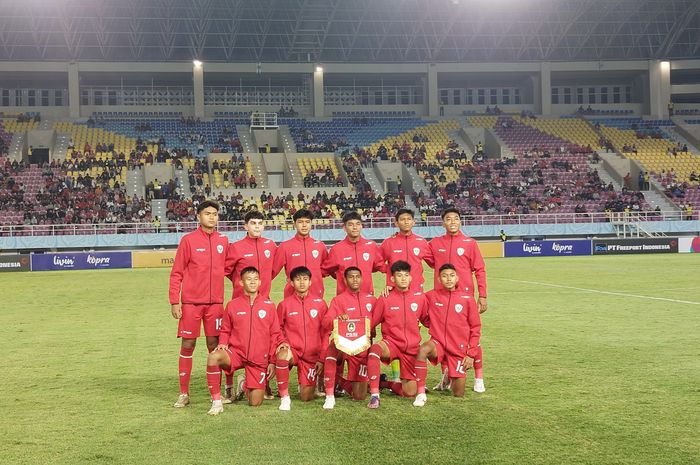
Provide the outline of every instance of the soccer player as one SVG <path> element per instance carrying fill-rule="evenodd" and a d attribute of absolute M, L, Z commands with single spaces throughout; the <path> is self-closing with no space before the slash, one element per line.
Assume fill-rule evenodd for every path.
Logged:
<path fill-rule="evenodd" d="M 410 266 L 411 270 L 411 277 L 410 291 L 423 291 L 424 282 L 422 261 L 426 259 L 430 261 L 430 249 L 428 241 L 412 232 L 415 223 L 414 212 L 409 209 L 403 208 L 398 210 L 395 216 L 395 224 L 400 231 L 383 241 L 380 247 L 387 272 L 387 287 L 393 287 L 392 273 L 389 271 L 392 264 L 400 260 L 407 262 Z"/>
<path fill-rule="evenodd" d="M 219 204 L 208 199 L 197 206 L 198 229 L 184 236 L 178 246 L 174 264 L 170 274 L 169 285 L 169 298 L 172 316 L 178 320 L 178 336 L 181 340 L 179 360 L 180 393 L 174 407 L 181 408 L 190 404 L 189 385 L 192 368 L 192 356 L 203 324 L 208 350 L 212 351 L 217 345 L 223 314 L 224 290 L 224 271 L 228 238 L 215 230 L 218 222 Z"/>
<path fill-rule="evenodd" d="M 425 294 L 410 289 L 412 280 L 411 265 L 405 261 L 400 260 L 393 263 L 390 270 L 393 288 L 386 297 L 380 297 L 372 314 L 372 328 L 381 324 L 382 340 L 372 345 L 369 351 L 367 364 L 371 397 L 368 406 L 372 410 L 380 407 L 380 379 L 381 371 L 380 362 L 388 363 L 394 360 L 400 360 L 400 382 L 392 382 L 387 385 L 398 396 L 415 397 L 417 388 L 414 364 L 421 340 L 419 322 L 427 323 L 428 309 Z"/>
<path fill-rule="evenodd" d="M 372 276 L 372 272 L 384 270 L 381 251 L 376 242 L 361 237 L 362 225 L 362 219 L 358 212 L 353 211 L 344 214 L 342 220 L 346 238 L 331 247 L 327 258 L 322 267 L 325 276 L 333 276 L 336 281 L 336 297 L 346 291 L 346 281 L 344 277 L 344 271 L 350 267 L 357 267 L 363 275 L 361 292 L 373 294 L 374 290 Z"/>
<path fill-rule="evenodd" d="M 326 396 L 323 409 L 333 409 L 335 405 L 334 389 L 336 380 L 337 363 L 340 359 L 348 364 L 348 378 L 340 380 L 344 390 L 352 394 L 354 400 L 365 400 L 367 393 L 368 374 L 367 369 L 367 350 L 353 356 L 342 353 L 335 346 L 334 342 L 328 340 L 333 328 L 333 321 L 337 318 L 341 320 L 354 319 L 371 316 L 377 300 L 373 295 L 362 291 L 362 285 L 363 277 L 362 272 L 358 267 L 352 266 L 344 270 L 345 291 L 334 298 L 323 320 L 324 339 L 325 347 L 320 358 L 324 361 L 324 380 Z"/>
<path fill-rule="evenodd" d="M 459 287 L 474 297 L 473 279 L 472 275 L 476 276 L 479 294 L 478 305 L 479 313 L 487 311 L 487 292 L 485 264 L 476 241 L 462 233 L 461 226 L 460 211 L 454 208 L 448 208 L 442 212 L 443 225 L 446 232 L 443 236 L 435 237 L 429 242 L 430 248 L 430 253 L 426 258 L 427 263 L 438 271 L 444 264 L 449 263 L 454 266 L 459 277 Z M 442 286 L 437 272 L 434 277 L 434 289 L 442 288 Z"/>
<path fill-rule="evenodd" d="M 448 263 L 441 266 L 439 270 L 439 279 L 442 287 L 426 293 L 428 303 L 430 340 L 421 345 L 415 363 L 418 393 L 413 405 L 420 407 L 424 406 L 427 400 L 425 389 L 427 370 L 427 360 L 434 364 L 446 362 L 452 390 L 454 397 L 463 397 L 465 389 L 465 372 L 475 364 L 480 353 L 479 346 L 481 325 L 480 316 L 473 297 L 459 285 L 459 277 L 455 266 Z"/>
<path fill-rule="evenodd" d="M 294 294 L 294 290 L 291 277 L 291 271 L 301 266 L 308 268 L 311 272 L 311 286 L 308 292 L 313 296 L 323 297 L 325 291 L 321 266 L 328 256 L 328 252 L 324 243 L 313 238 L 310 234 L 312 227 L 313 213 L 305 208 L 294 213 L 293 218 L 296 234 L 293 238 L 281 243 L 275 254 L 272 276 L 276 276 L 284 266 L 287 277 L 287 283 L 284 290 L 284 297 L 288 297 Z"/>
<path fill-rule="evenodd" d="M 221 329 L 219 344 L 214 351 L 210 353 L 207 359 L 207 381 L 212 400 L 212 405 L 208 415 L 217 415 L 223 412 L 223 407 L 220 390 L 222 368 L 227 374 L 240 369 L 245 369 L 245 387 L 249 405 L 258 406 L 262 404 L 265 391 L 266 380 L 274 375 L 275 369 L 274 361 L 280 353 L 289 349 L 280 328 L 274 303 L 258 292 L 261 285 L 260 273 L 253 267 L 245 267 L 240 274 L 240 285 L 245 294 L 232 300 L 227 304 Z"/>
<path fill-rule="evenodd" d="M 313 273 L 306 267 L 301 266 L 293 269 L 290 274 L 291 283 L 294 291 L 292 295 L 285 298 L 277 307 L 278 317 L 282 331 L 291 348 L 280 352 L 275 364 L 277 382 L 281 400 L 279 410 L 291 410 L 291 399 L 289 395 L 289 371 L 292 366 L 297 366 L 297 375 L 300 388 L 299 396 L 302 401 L 312 401 L 315 397 L 315 390 L 318 376 L 322 373 L 323 364 L 320 360 L 320 353 L 322 345 L 322 322 L 328 307 L 322 298 L 312 295 L 310 290 L 313 284 Z"/>
<path fill-rule="evenodd" d="M 259 293 L 265 297 L 269 297 L 273 275 L 272 266 L 277 248 L 276 244 L 272 240 L 261 237 L 264 230 L 264 216 L 262 212 L 255 210 L 247 213 L 244 217 L 244 227 L 247 235 L 242 239 L 229 245 L 227 256 L 226 269 L 227 275 L 233 284 L 233 298 L 241 297 L 244 293 L 239 278 L 241 272 L 244 268 L 253 267 L 259 270 L 261 283 Z"/>

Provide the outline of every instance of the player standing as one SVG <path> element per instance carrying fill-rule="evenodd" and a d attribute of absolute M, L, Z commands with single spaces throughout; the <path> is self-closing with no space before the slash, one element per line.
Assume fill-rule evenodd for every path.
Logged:
<path fill-rule="evenodd" d="M 459 279 L 458 286 L 473 297 L 475 296 L 473 284 L 475 275 L 477 281 L 478 295 L 477 307 L 480 314 L 488 310 L 487 297 L 487 289 L 485 264 L 475 239 L 467 236 L 461 231 L 461 221 L 459 209 L 449 208 L 442 212 L 443 225 L 446 232 L 443 236 L 433 238 L 430 242 L 430 255 L 426 258 L 426 262 L 437 271 L 444 265 L 448 263 L 454 266 Z M 483 377 L 483 356 L 480 352 L 474 366 L 474 392 L 485 392 Z M 434 273 L 434 289 L 443 288 L 438 273 Z M 442 386 L 446 376 L 436 388 Z"/>
<path fill-rule="evenodd" d="M 373 409 L 380 407 L 380 377 L 381 371 L 380 362 L 388 363 L 394 360 L 400 360 L 400 382 L 389 383 L 388 387 L 399 396 L 414 397 L 417 391 L 417 387 L 414 364 L 421 340 L 419 322 L 427 323 L 428 309 L 426 295 L 419 291 L 411 290 L 411 265 L 405 261 L 395 261 L 390 268 L 393 288 L 386 297 L 380 297 L 372 314 L 372 328 L 381 324 L 382 340 L 372 345 L 369 351 L 367 364 L 371 397 L 368 406 Z"/>
<path fill-rule="evenodd" d="M 253 267 L 246 267 L 240 273 L 240 285 L 244 293 L 241 297 L 235 298 L 227 304 L 222 325 L 219 344 L 214 351 L 209 354 L 207 361 L 207 381 L 212 399 L 212 407 L 207 414 L 217 415 L 223 412 L 223 408 L 220 390 L 222 368 L 228 374 L 240 369 L 245 369 L 245 387 L 249 405 L 258 406 L 262 404 L 265 391 L 266 380 L 274 375 L 275 366 L 274 361 L 279 353 L 289 348 L 281 332 L 274 303 L 258 292 L 261 282 L 258 270 Z"/>
<path fill-rule="evenodd" d="M 413 405 L 420 407 L 424 406 L 427 400 L 425 389 L 427 370 L 426 360 L 430 360 L 432 364 L 446 363 L 454 397 L 463 397 L 465 389 L 465 373 L 478 359 L 480 352 L 479 347 L 481 323 L 479 313 L 473 297 L 459 286 L 459 276 L 452 264 L 445 264 L 440 267 L 438 275 L 442 286 L 425 294 L 428 302 L 430 340 L 421 345 L 415 363 L 415 372 L 418 383 L 418 393 Z"/>
<path fill-rule="evenodd" d="M 175 260 L 169 279 L 169 298 L 172 316 L 178 320 L 178 336 L 181 340 L 179 360 L 180 394 L 173 407 L 180 408 L 187 406 L 190 402 L 189 393 L 189 384 L 192 368 L 192 356 L 203 324 L 207 347 L 210 352 L 217 346 L 223 313 L 224 291 L 224 271 L 228 238 L 215 230 L 218 222 L 219 204 L 208 200 L 197 205 L 198 229 L 183 236 L 177 249 Z"/>
<path fill-rule="evenodd" d="M 403 208 L 398 210 L 395 216 L 395 224 L 399 231 L 382 242 L 380 246 L 387 273 L 387 287 L 393 287 L 392 276 L 390 269 L 392 264 L 400 260 L 407 262 L 410 266 L 411 278 L 410 291 L 423 291 L 424 283 L 422 260 L 426 260 L 431 261 L 430 256 L 431 253 L 428 241 L 422 237 L 413 233 L 412 230 L 415 225 L 414 212 L 409 209 Z"/>
<path fill-rule="evenodd" d="M 279 410 L 291 410 L 291 399 L 289 395 L 289 371 L 292 366 L 297 366 L 297 373 L 300 390 L 299 394 L 302 401 L 312 401 L 315 397 L 315 390 L 318 376 L 322 373 L 323 364 L 320 360 L 320 353 L 323 340 L 322 322 L 327 310 L 326 304 L 322 298 L 310 294 L 313 281 L 313 274 L 307 267 L 295 267 L 290 274 L 291 283 L 294 293 L 286 298 L 279 304 L 277 309 L 279 322 L 283 333 L 291 348 L 280 352 L 275 363 L 277 382 L 281 399 Z"/>
<path fill-rule="evenodd" d="M 344 390 L 352 395 L 354 400 L 365 400 L 367 393 L 368 374 L 367 369 L 367 350 L 353 356 L 342 353 L 335 346 L 334 342 L 328 340 L 333 328 L 333 322 L 336 318 L 342 320 L 354 319 L 367 317 L 371 318 L 372 311 L 376 304 L 377 299 L 371 294 L 362 291 L 363 272 L 357 267 L 351 266 L 344 270 L 345 291 L 334 298 L 323 320 L 324 340 L 324 348 L 321 358 L 324 362 L 324 380 L 326 396 L 323 409 L 333 409 L 335 405 L 334 389 L 336 380 L 337 363 L 340 359 L 348 364 L 348 378 L 340 380 Z"/>
<path fill-rule="evenodd" d="M 365 279 L 361 279 L 362 285 L 360 292 L 373 294 L 374 290 L 372 276 L 372 272 L 385 270 L 382 264 L 382 253 L 376 242 L 362 237 L 362 219 L 358 212 L 353 211 L 344 214 L 342 220 L 346 238 L 331 247 L 327 258 L 322 267 L 325 276 L 333 276 L 336 280 L 336 297 L 346 291 L 346 281 L 344 277 L 344 271 L 350 267 L 357 267 Z"/>
<path fill-rule="evenodd" d="M 302 266 L 308 268 L 311 272 L 311 286 L 308 292 L 313 296 L 323 297 L 325 291 L 321 266 L 328 256 L 328 252 L 324 243 L 313 238 L 310 234 L 312 227 L 313 213 L 305 208 L 294 213 L 293 218 L 296 235 L 292 238 L 280 244 L 275 254 L 272 276 L 276 276 L 284 266 L 287 277 L 287 283 L 284 290 L 284 296 L 288 297 L 294 294 L 294 290 L 290 271 Z"/>

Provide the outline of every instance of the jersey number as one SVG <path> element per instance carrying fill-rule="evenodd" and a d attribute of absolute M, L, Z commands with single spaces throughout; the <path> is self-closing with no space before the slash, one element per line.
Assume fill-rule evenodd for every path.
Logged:
<path fill-rule="evenodd" d="M 361 364 L 359 366 L 358 372 L 359 376 L 364 377 L 368 376 L 367 375 L 367 365 Z"/>
<path fill-rule="evenodd" d="M 215 326 L 216 330 L 220 330 L 222 325 L 222 318 L 216 318 L 215 321 Z"/>
<path fill-rule="evenodd" d="M 262 385 L 265 381 L 266 376 L 266 372 L 261 372 L 261 379 L 259 383 L 260 384 Z"/>
<path fill-rule="evenodd" d="M 462 360 L 457 361 L 456 370 L 458 373 L 465 374 L 465 369 Z"/>
<path fill-rule="evenodd" d="M 315 381 L 317 376 L 316 369 L 314 368 L 309 368 L 308 372 L 307 377 L 310 381 Z"/>

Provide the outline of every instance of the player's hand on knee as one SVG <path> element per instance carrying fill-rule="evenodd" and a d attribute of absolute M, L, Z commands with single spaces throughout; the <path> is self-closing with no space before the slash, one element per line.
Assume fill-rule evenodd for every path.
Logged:
<path fill-rule="evenodd" d="M 171 309 L 172 316 L 176 319 L 180 319 L 182 316 L 182 309 L 181 304 L 177 303 L 179 304 L 172 304 Z"/>
<path fill-rule="evenodd" d="M 474 363 L 474 359 L 468 356 L 465 356 L 462 363 L 465 370 L 468 370 L 473 367 Z"/>
<path fill-rule="evenodd" d="M 268 363 L 267 371 L 266 375 L 268 380 L 270 380 L 274 379 L 275 375 L 275 365 L 274 363 L 270 363 L 269 365 Z"/>

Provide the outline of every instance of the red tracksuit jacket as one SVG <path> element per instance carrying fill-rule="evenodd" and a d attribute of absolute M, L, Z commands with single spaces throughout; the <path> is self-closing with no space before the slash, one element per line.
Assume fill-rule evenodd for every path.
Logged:
<path fill-rule="evenodd" d="M 272 271 L 272 267 L 277 247 L 274 241 L 262 237 L 254 239 L 246 235 L 244 238 L 229 245 L 226 261 L 226 274 L 233 283 L 233 299 L 245 295 L 240 284 L 240 272 L 247 267 L 252 266 L 258 269 L 260 273 L 261 284 L 258 293 L 266 297 L 269 297 L 273 276 Z"/>
<path fill-rule="evenodd" d="M 388 297 L 379 297 L 376 307 L 372 313 L 372 327 L 374 328 L 381 323 L 382 338 L 391 342 L 402 351 L 407 354 L 417 354 L 421 339 L 418 322 L 428 323 L 428 306 L 425 294 L 414 291 L 400 292 L 395 288 L 390 291 Z"/>
<path fill-rule="evenodd" d="M 324 346 L 322 350 L 321 360 L 325 360 L 330 335 L 333 329 L 333 322 L 339 315 L 347 313 L 351 319 L 366 317 L 372 318 L 372 312 L 376 305 L 377 299 L 371 294 L 365 293 L 360 290 L 357 294 L 347 290 L 333 298 L 329 307 L 322 321 Z"/>
<path fill-rule="evenodd" d="M 240 351 L 250 364 L 265 367 L 274 361 L 277 347 L 285 340 L 279 325 L 276 309 L 274 303 L 258 293 L 252 305 L 247 295 L 231 300 L 226 306 L 219 338 L 219 344 L 227 344 L 233 349 Z"/>
<path fill-rule="evenodd" d="M 287 279 L 287 283 L 284 290 L 284 297 L 292 296 L 295 292 L 290 283 L 290 272 L 297 267 L 302 266 L 309 268 L 312 274 L 309 293 L 314 296 L 323 297 L 325 291 L 323 281 L 323 274 L 321 266 L 328 256 L 328 251 L 324 243 L 316 240 L 309 236 L 303 238 L 297 234 L 292 238 L 283 242 L 279 245 L 274 258 L 272 275 L 276 277 L 284 266 Z"/>
<path fill-rule="evenodd" d="M 430 291 L 426 295 L 428 304 L 429 320 L 428 324 L 430 336 L 441 344 L 447 353 L 462 357 L 466 355 L 474 359 L 477 355 L 480 337 L 481 321 L 474 297 L 461 290 L 449 291 L 444 289 Z"/>
<path fill-rule="evenodd" d="M 408 262 L 411 266 L 411 274 L 412 278 L 410 288 L 413 291 L 422 291 L 424 282 L 422 261 L 426 259 L 430 260 L 430 249 L 428 241 L 422 237 L 412 233 L 407 236 L 397 232 L 397 233 L 383 241 L 380 247 L 383 255 L 387 278 L 387 286 L 395 286 L 391 281 L 390 267 L 394 262 L 401 260 Z"/>
<path fill-rule="evenodd" d="M 458 287 L 474 296 L 473 280 L 472 273 L 476 275 L 479 297 L 487 297 L 487 292 L 485 264 L 475 239 L 464 235 L 461 231 L 455 236 L 447 234 L 434 238 L 429 243 L 431 252 L 425 261 L 435 269 L 434 278 L 434 289 L 443 289 L 439 279 L 439 269 L 443 264 L 450 263 L 454 265 L 459 278 Z"/>
<path fill-rule="evenodd" d="M 226 253 L 228 242 L 228 237 L 216 231 L 209 235 L 200 226 L 198 229 L 183 236 L 177 250 L 173 267 L 170 274 L 169 287 L 169 300 L 171 304 L 183 303 L 188 304 L 222 304 L 224 300 L 224 280 Z"/>
<path fill-rule="evenodd" d="M 317 362 L 322 348 L 323 333 L 322 326 L 323 319 L 327 311 L 327 305 L 323 299 L 309 295 L 303 299 L 295 293 L 282 301 L 277 308 L 278 317 L 283 334 L 296 354 L 305 361 L 311 363 Z"/>
<path fill-rule="evenodd" d="M 381 250 L 375 242 L 361 237 L 355 244 L 347 238 L 335 244 L 331 247 L 327 258 L 322 267 L 324 272 L 324 276 L 333 276 L 337 282 L 336 296 L 346 291 L 346 286 L 344 280 L 344 270 L 352 266 L 356 266 L 362 271 L 362 282 L 360 292 L 365 293 L 374 294 L 372 272 L 377 271 L 384 271 L 384 267 L 382 263 L 382 255 Z"/>

